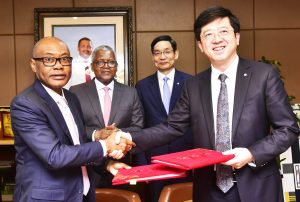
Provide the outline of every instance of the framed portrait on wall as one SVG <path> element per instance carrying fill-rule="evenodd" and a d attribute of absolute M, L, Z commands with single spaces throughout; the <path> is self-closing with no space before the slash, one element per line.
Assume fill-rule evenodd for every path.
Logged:
<path fill-rule="evenodd" d="M 133 74 L 132 31 L 132 16 L 130 7 L 102 7 L 100 8 L 35 8 L 34 12 L 35 22 L 34 28 L 35 30 L 35 41 L 47 36 L 55 36 L 63 40 L 69 47 L 71 56 L 75 59 L 79 57 L 78 45 L 78 41 L 83 38 L 87 38 L 91 40 L 92 48 L 95 48 L 101 45 L 107 45 L 113 48 L 116 54 L 118 65 L 116 80 L 127 85 L 133 85 Z M 75 60 L 73 60 L 73 68 L 77 67 L 76 66 Z"/>

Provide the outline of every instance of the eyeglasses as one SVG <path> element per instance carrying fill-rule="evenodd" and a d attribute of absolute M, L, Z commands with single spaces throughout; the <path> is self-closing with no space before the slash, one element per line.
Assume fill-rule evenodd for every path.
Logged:
<path fill-rule="evenodd" d="M 118 65 L 117 61 L 112 61 L 114 60 L 110 61 L 106 61 L 108 62 L 102 61 L 94 61 L 93 63 L 98 67 L 103 68 L 107 63 L 107 65 L 109 68 L 113 68 L 117 66 Z"/>
<path fill-rule="evenodd" d="M 163 51 L 159 51 L 157 50 L 153 52 L 153 56 L 156 57 L 160 57 L 162 54 L 166 57 L 170 57 L 173 53 L 175 51 L 167 49 Z"/>
<path fill-rule="evenodd" d="M 233 29 L 225 28 L 220 28 L 215 31 L 210 30 L 206 32 L 201 36 L 204 40 L 211 41 L 214 39 L 215 39 L 216 35 L 218 35 L 220 37 L 227 37 Z"/>
<path fill-rule="evenodd" d="M 73 58 L 71 57 L 53 58 L 55 57 L 41 57 L 39 58 L 33 58 L 34 60 L 41 61 L 43 62 L 44 66 L 51 67 L 55 66 L 58 60 L 62 66 L 70 66 L 72 63 Z"/>

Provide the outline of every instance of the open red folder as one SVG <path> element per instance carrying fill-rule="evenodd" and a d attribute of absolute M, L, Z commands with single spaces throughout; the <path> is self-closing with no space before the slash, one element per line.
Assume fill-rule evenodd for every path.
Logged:
<path fill-rule="evenodd" d="M 184 170 L 179 169 L 166 166 L 158 164 L 153 164 L 149 165 L 133 167 L 130 169 L 120 169 L 113 179 L 112 182 L 113 185 L 125 184 L 129 183 L 132 184 L 136 184 L 136 182 L 149 181 L 156 180 L 160 180 L 173 178 L 177 178 L 186 177 L 186 171 Z"/>
<path fill-rule="evenodd" d="M 189 170 L 193 169 L 207 166 L 220 163 L 225 162 L 235 157 L 233 156 L 235 155 L 224 155 L 220 152 L 212 150 L 206 149 L 196 148 L 198 149 L 187 150 L 185 151 L 172 153 L 158 156 L 153 156 L 151 162 L 180 169 Z"/>

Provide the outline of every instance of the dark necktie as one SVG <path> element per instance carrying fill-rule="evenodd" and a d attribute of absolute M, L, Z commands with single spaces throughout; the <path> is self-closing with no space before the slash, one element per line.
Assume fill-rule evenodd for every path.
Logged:
<path fill-rule="evenodd" d="M 229 107 L 228 100 L 227 87 L 225 81 L 227 77 L 225 74 L 220 74 L 219 78 L 221 82 L 221 86 L 217 105 L 217 117 L 216 146 L 216 150 L 221 152 L 232 149 L 231 148 L 230 136 L 229 117 Z M 216 183 L 219 188 L 225 193 L 233 186 L 232 169 L 232 168 L 233 167 L 224 165 L 218 164 L 216 168 L 216 176 L 217 180 Z"/>

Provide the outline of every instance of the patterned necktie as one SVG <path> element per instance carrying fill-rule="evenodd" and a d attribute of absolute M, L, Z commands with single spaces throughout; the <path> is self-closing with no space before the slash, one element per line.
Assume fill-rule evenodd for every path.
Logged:
<path fill-rule="evenodd" d="M 106 126 L 108 125 L 109 117 L 110 117 L 111 105 L 111 99 L 109 93 L 110 88 L 108 87 L 104 87 L 103 90 L 105 91 L 104 100 L 104 110 L 103 108 L 104 114 L 104 121 Z"/>
<path fill-rule="evenodd" d="M 216 146 L 216 150 L 221 152 L 232 149 L 231 148 L 230 136 L 229 117 L 229 108 L 227 91 L 227 87 L 225 81 L 227 77 L 225 74 L 220 74 L 219 78 L 221 81 L 221 86 L 219 95 L 218 99 L 217 110 L 217 123 Z M 225 193 L 233 186 L 232 170 L 231 166 L 229 166 L 218 164 L 216 168 L 216 176 L 217 180 L 216 183 L 219 188 Z"/>
<path fill-rule="evenodd" d="M 65 120 L 69 131 L 71 135 L 74 145 L 80 145 L 78 130 L 76 123 L 69 107 L 66 100 L 63 98 L 61 98 L 60 101 L 57 102 Z M 87 195 L 88 192 L 90 187 L 90 183 L 87 171 L 86 166 L 81 166 L 83 181 L 83 194 L 86 195 Z"/>

